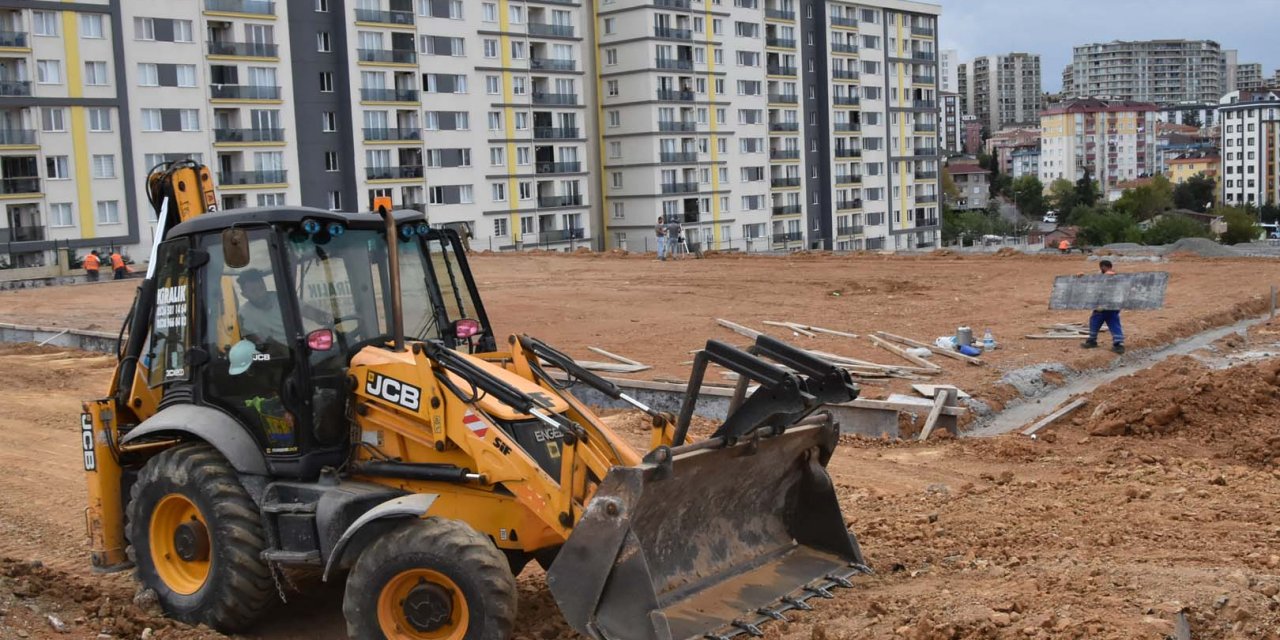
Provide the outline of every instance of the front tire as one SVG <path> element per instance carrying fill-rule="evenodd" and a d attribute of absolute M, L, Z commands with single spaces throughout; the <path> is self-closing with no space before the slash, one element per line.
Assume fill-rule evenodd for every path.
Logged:
<path fill-rule="evenodd" d="M 463 522 L 435 517 L 406 522 L 370 544 L 360 555 L 347 580 L 343 609 L 349 637 L 358 640 L 505 640 L 511 635 L 517 608 L 517 587 L 506 557 L 484 536 Z"/>
<path fill-rule="evenodd" d="M 204 624 L 223 632 L 238 632 L 250 626 L 276 600 L 271 574 L 261 557 L 266 541 L 257 507 L 244 489 L 231 465 L 211 445 L 196 443 L 176 446 L 153 457 L 143 468 L 132 490 L 127 512 L 128 555 L 137 567 L 136 576 L 144 586 L 153 589 L 167 615 L 190 624 Z"/>

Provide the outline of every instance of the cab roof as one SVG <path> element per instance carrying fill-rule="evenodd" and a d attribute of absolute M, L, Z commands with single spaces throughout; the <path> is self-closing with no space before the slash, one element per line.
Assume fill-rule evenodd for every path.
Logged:
<path fill-rule="evenodd" d="M 287 223 L 299 223 L 305 219 L 314 219 L 324 222 L 337 222 L 351 228 L 381 228 L 384 224 L 382 217 L 378 214 L 366 212 L 358 213 L 332 211 L 310 207 L 251 207 L 205 213 L 175 226 L 166 234 L 167 238 L 198 234 L 240 226 L 251 226 Z M 393 211 L 397 224 L 426 220 L 424 214 L 416 210 L 402 210 Z"/>

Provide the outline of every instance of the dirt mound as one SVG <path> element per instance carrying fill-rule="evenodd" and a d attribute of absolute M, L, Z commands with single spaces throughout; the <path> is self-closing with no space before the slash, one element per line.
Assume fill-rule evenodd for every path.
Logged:
<path fill-rule="evenodd" d="M 1280 359 L 1214 371 L 1191 357 L 1177 357 L 1137 374 L 1118 380 L 1094 393 L 1091 401 L 1092 413 L 1085 413 L 1085 429 L 1094 436 L 1156 436 L 1178 432 L 1206 443 L 1217 445 L 1246 461 L 1257 464 L 1276 464 L 1280 459 L 1280 430 L 1276 426 L 1280 410 Z"/>
<path fill-rule="evenodd" d="M 1208 257 L 1238 257 L 1241 253 L 1235 249 L 1205 238 L 1183 238 L 1164 248 L 1161 255 Z"/>
<path fill-rule="evenodd" d="M 1021 252 L 1011 247 L 1004 247 L 992 254 L 996 257 L 1003 257 L 1001 258 L 1019 256 L 1023 255 Z"/>

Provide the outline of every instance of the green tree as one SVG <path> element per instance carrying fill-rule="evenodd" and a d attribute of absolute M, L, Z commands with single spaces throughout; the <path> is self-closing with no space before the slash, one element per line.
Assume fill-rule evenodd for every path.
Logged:
<path fill-rule="evenodd" d="M 1047 210 L 1043 184 L 1035 175 L 1025 175 L 1012 182 L 1011 195 L 1016 205 L 1021 213 L 1034 219 L 1040 219 Z"/>
<path fill-rule="evenodd" d="M 942 206 L 942 219 L 941 230 L 943 243 L 948 245 L 957 243 L 961 238 L 960 216 L 945 202 Z"/>
<path fill-rule="evenodd" d="M 1090 171 L 1086 168 L 1084 175 L 1075 183 L 1075 187 L 1076 203 L 1088 206 L 1093 206 L 1100 199 L 1101 195 L 1098 185 L 1093 179 Z"/>
<path fill-rule="evenodd" d="M 1233 207 L 1223 207 L 1215 210 L 1215 213 L 1223 216 L 1227 228 L 1220 238 L 1223 243 L 1231 245 L 1242 243 L 1251 242 L 1259 238 L 1261 230 L 1255 219 L 1247 210 Z"/>
<path fill-rule="evenodd" d="M 1183 119 L 1183 124 L 1188 126 L 1201 127 L 1202 125 L 1198 110 L 1193 110 L 1186 114 Z"/>
<path fill-rule="evenodd" d="M 1054 180 L 1049 186 L 1048 206 L 1064 215 L 1076 208 L 1078 203 L 1075 192 L 1074 185 L 1068 180 L 1061 178 Z"/>
<path fill-rule="evenodd" d="M 949 171 L 943 170 L 941 176 L 942 189 L 944 194 L 950 201 L 954 201 L 960 197 L 960 191 Z"/>
<path fill-rule="evenodd" d="M 1112 208 L 1118 212 L 1126 213 L 1140 221 L 1148 220 L 1173 207 L 1174 203 L 1172 184 L 1163 176 L 1155 176 L 1150 183 L 1131 189 L 1126 190 Z"/>
<path fill-rule="evenodd" d="M 1215 179 L 1200 173 L 1175 186 L 1173 190 L 1174 206 L 1180 209 L 1190 210 L 1203 213 L 1211 209 L 1216 201 L 1217 185 Z"/>
<path fill-rule="evenodd" d="M 1158 245 L 1170 244 L 1182 238 L 1195 237 L 1212 237 L 1207 225 L 1184 215 L 1170 213 L 1163 216 L 1142 233 L 1143 244 Z"/>
<path fill-rule="evenodd" d="M 1100 246 L 1120 242 L 1142 242 L 1142 233 L 1135 220 L 1129 214 L 1090 211 L 1081 215 L 1076 223 L 1080 228 L 1078 235 L 1088 246 Z"/>
<path fill-rule="evenodd" d="M 1260 208 L 1259 217 L 1261 222 L 1274 224 L 1280 221 L 1280 206 L 1270 202 L 1265 204 Z"/>

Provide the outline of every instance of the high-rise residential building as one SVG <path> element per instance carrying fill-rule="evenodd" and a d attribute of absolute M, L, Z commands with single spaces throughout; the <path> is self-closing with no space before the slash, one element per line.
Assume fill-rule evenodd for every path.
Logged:
<path fill-rule="evenodd" d="M 1230 92 L 1238 89 L 1237 82 L 1238 50 L 1232 49 L 1222 49 L 1222 92 Z"/>
<path fill-rule="evenodd" d="M 809 247 L 899 250 L 937 241 L 937 144 L 939 128 L 938 6 L 905 0 L 825 1 L 802 5 L 794 0 L 614 0 L 591 4 L 550 0 L 184 0 L 180 2 L 42 3 L 0 9 L 0 92 L 8 120 L 0 135 L 0 196 L 7 210 L 0 233 L 17 264 L 48 262 L 55 242 L 81 254 L 94 247 L 149 245 L 152 225 L 141 184 L 148 169 L 163 161 L 194 157 L 212 168 L 221 207 L 300 205 L 346 210 L 367 209 L 377 195 L 426 212 L 432 223 L 466 227 L 476 249 L 652 248 L 652 228 L 659 215 L 673 215 L 685 225 L 687 239 L 708 248 L 782 250 Z"/>
<path fill-rule="evenodd" d="M 1078 97 L 1075 90 L 1073 65 L 1069 64 L 1063 68 L 1061 79 L 1062 87 L 1060 94 L 1063 98 L 1070 99 L 1068 98 Z"/>
<path fill-rule="evenodd" d="M 963 148 L 963 138 L 962 113 L 960 107 L 960 98 L 958 94 L 942 92 L 941 97 L 941 123 L 940 144 L 944 152 L 960 153 Z"/>
<path fill-rule="evenodd" d="M 1258 205 L 1280 203 L 1280 91 L 1236 91 L 1222 97 L 1219 108 L 1221 139 L 1220 149 L 1222 168 L 1219 177 L 1222 188 L 1222 202 L 1233 205 L 1253 204 Z"/>
<path fill-rule="evenodd" d="M 939 90 L 948 93 L 956 93 L 958 90 L 958 71 L 959 59 L 957 50 L 954 49 L 940 50 L 939 63 Z"/>
<path fill-rule="evenodd" d="M 1071 94 L 1081 97 L 1093 97 L 1114 100 L 1126 100 L 1166 104 L 1184 102 L 1211 102 L 1221 98 L 1224 85 L 1223 56 L 1219 43 L 1209 40 L 1153 40 L 1149 41 L 1116 41 L 1075 46 L 1071 76 Z"/>
<path fill-rule="evenodd" d="M 1261 63 L 1242 63 L 1237 65 L 1236 70 L 1235 84 L 1233 85 L 1232 90 L 1245 91 L 1256 91 L 1262 89 L 1264 84 L 1263 69 Z"/>
<path fill-rule="evenodd" d="M 965 101 L 969 110 L 965 114 L 977 116 L 991 134 L 1009 126 L 1036 124 L 1043 105 L 1043 98 L 1039 55 L 1024 53 L 1011 53 L 1000 55 L 979 57 L 964 64 Z"/>
<path fill-rule="evenodd" d="M 962 115 L 966 116 L 971 115 L 973 106 L 969 98 L 969 92 L 970 82 L 968 70 L 969 65 L 965 63 L 959 63 L 956 67 L 957 71 L 956 90 Z"/>
<path fill-rule="evenodd" d="M 1047 185 L 1060 178 L 1075 182 L 1087 174 L 1101 185 L 1104 191 L 1115 186 L 1120 182 L 1151 174 L 1155 158 L 1155 104 L 1129 101 L 1107 101 L 1095 99 L 1074 99 L 1049 107 L 1041 115 L 1041 151 L 1039 161 L 1040 180 Z"/>

